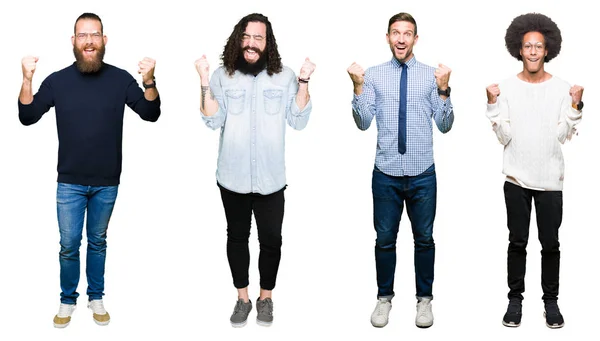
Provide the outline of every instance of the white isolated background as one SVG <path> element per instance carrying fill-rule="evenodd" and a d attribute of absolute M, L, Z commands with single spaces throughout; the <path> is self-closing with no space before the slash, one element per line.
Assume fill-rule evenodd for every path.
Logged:
<path fill-rule="evenodd" d="M 598 109 L 596 18 L 590 1 L 425 1 L 401 2 L 232 1 L 3 2 L 0 14 L 1 57 L 0 126 L 0 150 L 2 189 L 0 193 L 0 340 L 231 340 L 422 339 L 507 340 L 596 338 L 598 263 L 597 181 Z M 309 86 L 314 108 L 307 128 L 299 132 L 288 128 L 286 209 L 283 230 L 283 255 L 274 299 L 276 320 L 270 329 L 256 326 L 254 309 L 245 329 L 232 329 L 228 321 L 236 299 L 225 253 L 226 224 L 215 176 L 219 132 L 206 128 L 199 114 L 199 80 L 193 62 L 205 53 L 213 71 L 219 64 L 224 43 L 240 17 L 253 12 L 264 13 L 271 20 L 284 63 L 297 72 L 307 56 L 317 65 Z M 129 71 L 139 80 L 136 63 L 146 55 L 157 60 L 156 77 L 162 103 L 162 117 L 155 123 L 144 122 L 127 107 L 125 114 L 121 186 L 108 232 L 105 304 L 113 319 L 108 327 L 96 326 L 86 305 L 85 236 L 83 242 L 79 305 L 68 329 L 54 330 L 51 321 L 59 306 L 59 238 L 55 208 L 57 141 L 53 108 L 36 124 L 26 128 L 18 122 L 17 97 L 21 82 L 20 58 L 31 53 L 40 57 L 34 79 L 34 92 L 46 76 L 73 63 L 71 40 L 74 21 L 82 12 L 95 12 L 102 18 L 108 40 L 105 61 Z M 425 331 L 414 327 L 415 300 L 412 233 L 405 213 L 398 237 L 395 297 L 388 327 L 375 330 L 369 321 L 377 293 L 373 250 L 375 234 L 372 224 L 371 174 L 376 144 L 375 123 L 367 132 L 358 131 L 351 116 L 352 85 L 345 69 L 355 60 L 365 68 L 390 60 L 391 54 L 385 40 L 388 18 L 402 10 L 415 15 L 420 39 L 414 49 L 417 60 L 432 65 L 442 62 L 452 69 L 450 82 L 455 110 L 454 128 L 447 134 L 434 133 L 434 148 L 438 181 L 438 208 L 434 231 L 437 249 L 433 308 L 436 324 Z M 533 212 L 522 327 L 508 330 L 500 324 L 507 304 L 506 267 L 507 228 L 503 193 L 502 150 L 485 116 L 485 86 L 518 73 L 523 67 L 504 48 L 504 32 L 515 16 L 533 11 L 547 14 L 560 26 L 564 40 L 561 54 L 546 66 L 547 71 L 584 88 L 585 109 L 579 135 L 563 147 L 566 164 L 564 191 L 564 218 L 560 233 L 562 256 L 559 304 L 567 322 L 562 330 L 550 330 L 544 324 L 540 282 L 540 251 Z M 254 225 L 251 236 L 250 294 L 253 301 L 258 297 L 258 244 Z"/>

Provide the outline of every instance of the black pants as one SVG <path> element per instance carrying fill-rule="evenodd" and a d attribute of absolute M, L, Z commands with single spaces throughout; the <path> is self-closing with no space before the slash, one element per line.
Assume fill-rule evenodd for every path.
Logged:
<path fill-rule="evenodd" d="M 559 275 L 560 257 L 558 231 L 562 221 L 562 191 L 538 191 L 523 188 L 509 182 L 505 182 L 504 189 L 507 212 L 507 223 L 509 231 L 509 242 L 507 260 L 509 293 L 508 298 L 524 299 L 522 295 L 525 289 L 526 255 L 526 247 L 528 242 L 531 210 L 532 198 L 535 203 L 536 218 L 538 227 L 538 237 L 542 247 L 541 255 L 543 300 L 557 300 L 559 289 Z"/>
<path fill-rule="evenodd" d="M 277 192 L 268 195 L 250 194 L 241 194 L 229 191 L 219 186 L 221 191 L 221 195 L 227 221 L 227 255 L 233 279 L 234 286 L 239 289 L 247 287 L 249 283 L 249 274 L 250 255 L 248 245 L 250 233 L 252 212 L 254 212 L 257 226 L 260 248 L 259 261 L 260 283 L 261 289 L 272 290 L 275 286 L 281 255 L 282 235 L 281 235 L 284 212 L 284 193 L 285 187 Z"/>

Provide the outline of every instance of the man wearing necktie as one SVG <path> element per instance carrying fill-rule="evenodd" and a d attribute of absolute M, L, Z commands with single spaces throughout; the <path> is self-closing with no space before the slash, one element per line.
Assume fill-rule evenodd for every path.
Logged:
<path fill-rule="evenodd" d="M 354 85 L 353 116 L 356 124 L 360 130 L 367 130 L 375 116 L 378 133 L 375 165 L 372 180 L 374 223 L 377 236 L 375 250 L 378 290 L 378 301 L 371 318 L 372 326 L 383 327 L 387 324 L 392 299 L 396 258 L 395 246 L 402 212 L 405 205 L 411 222 L 415 248 L 414 255 L 417 306 L 416 325 L 422 328 L 430 327 L 434 322 L 431 306 L 434 271 L 435 246 L 432 234 L 436 208 L 436 178 L 433 156 L 432 119 L 443 134 L 451 129 L 454 117 L 448 84 L 451 70 L 440 63 L 437 69 L 417 61 L 412 50 L 418 39 L 416 21 L 409 13 L 399 13 L 390 18 L 386 35 L 393 57 L 390 61 L 364 70 L 354 62 L 347 70 Z"/>

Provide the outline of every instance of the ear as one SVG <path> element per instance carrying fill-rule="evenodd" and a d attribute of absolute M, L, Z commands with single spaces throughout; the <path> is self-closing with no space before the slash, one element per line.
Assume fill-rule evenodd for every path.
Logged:
<path fill-rule="evenodd" d="M 386 33 L 386 40 L 389 45 L 390 42 L 389 33 Z"/>
<path fill-rule="evenodd" d="M 74 45 L 75 47 L 75 36 L 72 36 L 71 39 L 73 47 Z"/>
<path fill-rule="evenodd" d="M 419 36 L 417 35 L 415 35 L 414 40 L 413 46 L 414 45 L 416 45 L 418 41 Z"/>
<path fill-rule="evenodd" d="M 103 39 L 104 45 L 106 45 L 108 40 L 107 36 L 105 35 L 103 35 Z"/>

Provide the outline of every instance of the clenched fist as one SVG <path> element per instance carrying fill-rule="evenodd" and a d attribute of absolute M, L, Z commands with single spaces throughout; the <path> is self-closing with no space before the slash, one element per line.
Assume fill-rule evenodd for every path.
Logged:
<path fill-rule="evenodd" d="M 500 90 L 498 86 L 498 84 L 491 84 L 486 88 L 486 92 L 488 101 L 488 104 L 492 104 L 496 103 L 497 99 L 497 98 L 500 94 Z"/>
<path fill-rule="evenodd" d="M 442 64 L 438 64 L 438 68 L 434 71 L 434 75 L 436 79 L 437 87 L 440 89 L 444 90 L 448 88 L 448 85 L 451 72 L 451 69 L 446 66 Z"/>
<path fill-rule="evenodd" d="M 145 83 L 150 83 L 154 78 L 155 63 L 156 64 L 155 60 L 147 57 L 146 57 L 138 63 L 138 67 L 139 67 L 138 73 L 142 75 L 143 81 Z"/>
<path fill-rule="evenodd" d="M 355 86 L 362 86 L 364 83 L 364 78 L 365 72 L 363 68 L 359 65 L 357 63 L 353 63 L 347 70 L 348 73 L 351 79 Z"/>
<path fill-rule="evenodd" d="M 24 79 L 31 81 L 36 68 L 36 64 L 39 59 L 38 57 L 31 56 L 27 56 L 23 58 L 22 59 L 22 70 Z"/>
<path fill-rule="evenodd" d="M 308 80 L 313 72 L 315 71 L 316 65 L 310 61 L 308 57 L 307 57 L 300 70 L 299 77 L 301 79 Z"/>
<path fill-rule="evenodd" d="M 580 104 L 578 103 L 582 100 L 582 96 L 584 89 L 583 87 L 576 85 L 575 85 L 570 88 L 569 95 L 570 95 L 572 99 L 572 103 L 575 105 Z"/>
<path fill-rule="evenodd" d="M 205 55 L 201 55 L 203 56 L 199 59 L 195 61 L 195 66 L 197 71 L 200 76 L 201 80 L 203 80 L 207 82 L 209 77 L 209 64 Z"/>

